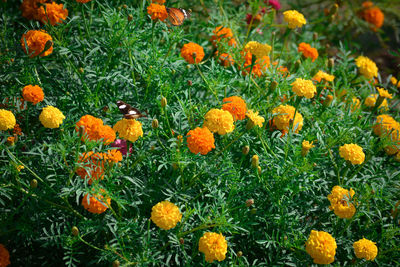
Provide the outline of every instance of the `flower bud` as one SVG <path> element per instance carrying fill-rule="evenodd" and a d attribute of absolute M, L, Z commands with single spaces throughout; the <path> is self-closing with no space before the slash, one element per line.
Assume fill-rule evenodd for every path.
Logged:
<path fill-rule="evenodd" d="M 243 252 L 242 251 L 238 251 L 237 253 L 237 257 L 242 257 L 243 256 Z"/>
<path fill-rule="evenodd" d="M 127 20 L 128 18 L 128 20 L 130 23 L 133 19 L 133 15 L 131 14 L 129 14 Z"/>
<path fill-rule="evenodd" d="M 178 164 L 174 162 L 173 164 L 172 162 L 172 166 L 174 170 L 177 170 L 179 166 L 178 165 Z"/>
<path fill-rule="evenodd" d="M 112 263 L 112 267 L 119 267 L 120 266 L 120 262 L 117 260 L 116 260 Z"/>
<path fill-rule="evenodd" d="M 193 84 L 191 80 L 188 80 L 187 83 L 189 86 L 193 86 L 191 85 Z"/>
<path fill-rule="evenodd" d="M 78 70 L 79 73 L 83 74 L 84 72 L 84 68 L 80 67 Z"/>
<path fill-rule="evenodd" d="M 182 244 L 184 244 L 184 239 L 182 238 L 179 239 L 180 244 L 184 245 Z"/>
<path fill-rule="evenodd" d="M 276 81 L 272 81 L 270 87 L 270 88 L 273 92 L 277 87 L 278 83 Z"/>
<path fill-rule="evenodd" d="M 125 3 L 123 6 L 124 9 L 127 9 L 128 7 Z"/>
<path fill-rule="evenodd" d="M 336 2 L 331 8 L 329 12 L 329 14 L 333 16 L 334 15 L 336 14 L 339 8 L 338 4 Z"/>
<path fill-rule="evenodd" d="M 244 146 L 242 149 L 242 153 L 243 155 L 247 155 L 249 152 L 249 148 L 250 150 L 249 146 Z"/>
<path fill-rule="evenodd" d="M 253 168 L 257 168 L 259 165 L 259 159 L 258 155 L 253 155 L 252 159 L 251 160 L 251 164 Z"/>
<path fill-rule="evenodd" d="M 327 95 L 323 103 L 323 106 L 327 107 L 330 106 L 333 100 L 333 96 L 331 95 Z"/>
<path fill-rule="evenodd" d="M 258 166 L 257 169 L 259 175 L 261 175 L 262 170 L 260 166 Z"/>
<path fill-rule="evenodd" d="M 247 200 L 246 201 L 246 207 L 249 207 L 253 205 L 254 203 L 254 199 L 249 199 Z"/>
<path fill-rule="evenodd" d="M 157 119 L 153 119 L 152 123 L 152 127 L 153 129 L 157 129 L 159 127 L 159 123 Z"/>
<path fill-rule="evenodd" d="M 313 35 L 313 40 L 316 41 L 317 41 L 318 37 L 318 33 L 316 32 L 314 32 Z"/>
<path fill-rule="evenodd" d="M 255 125 L 253 121 L 252 120 L 248 120 L 246 125 L 246 129 L 248 130 L 252 129 Z"/>
<path fill-rule="evenodd" d="M 167 106 L 167 99 L 164 97 L 162 97 L 161 100 L 161 107 L 163 108 Z"/>
<path fill-rule="evenodd" d="M 74 236 L 78 236 L 79 234 L 79 229 L 75 226 L 73 226 L 71 230 L 72 235 Z"/>
<path fill-rule="evenodd" d="M 334 59 L 332 58 L 331 57 L 328 61 L 328 66 L 329 68 L 333 68 L 334 66 Z"/>
<path fill-rule="evenodd" d="M 255 213 L 256 215 L 257 210 L 258 209 L 254 208 L 250 210 L 250 213 L 254 215 Z"/>
<path fill-rule="evenodd" d="M 33 189 L 37 188 L 38 185 L 38 181 L 36 179 L 32 179 L 30 182 L 30 187 Z"/>
<path fill-rule="evenodd" d="M 298 59 L 295 63 L 294 67 L 294 71 L 295 71 L 300 67 L 301 63 L 300 59 L 299 61 Z"/>

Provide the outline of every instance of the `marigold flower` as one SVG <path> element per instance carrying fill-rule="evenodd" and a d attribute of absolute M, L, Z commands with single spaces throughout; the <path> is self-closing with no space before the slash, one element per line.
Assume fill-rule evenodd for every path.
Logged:
<path fill-rule="evenodd" d="M 65 117 L 61 111 L 57 108 L 52 106 L 45 106 L 47 107 L 43 108 L 41 114 L 39 115 L 39 119 L 42 124 L 45 128 L 58 128 L 62 124 Z"/>
<path fill-rule="evenodd" d="M 252 66 L 252 59 L 253 55 L 249 52 L 247 52 L 245 56 L 244 70 L 241 74 L 246 75 L 251 72 L 254 76 L 260 77 L 266 70 L 270 65 L 270 59 L 268 56 L 264 56 L 256 60 L 252 68 L 251 64 Z"/>
<path fill-rule="evenodd" d="M 369 96 L 365 99 L 365 100 L 364 104 L 368 107 L 374 107 L 376 103 L 378 96 L 377 94 L 373 94 Z M 390 108 L 388 108 L 388 103 L 386 99 L 387 98 L 385 98 L 382 103 L 378 108 L 378 109 L 382 111 L 386 111 Z"/>
<path fill-rule="evenodd" d="M 58 4 L 54 2 L 50 3 L 46 3 L 37 10 L 37 19 L 43 23 L 47 23 L 50 22 L 50 24 L 54 26 L 58 23 L 62 23 L 67 18 L 68 14 L 68 10 L 64 8 L 64 4 Z"/>
<path fill-rule="evenodd" d="M 177 223 L 181 221 L 182 217 L 182 215 L 178 207 L 174 204 L 168 201 L 161 201 L 152 207 L 151 218 L 150 218 L 156 225 L 162 229 L 167 230 L 174 228 L 177 224 Z"/>
<path fill-rule="evenodd" d="M 314 80 L 318 82 L 321 82 L 323 80 L 327 82 L 331 82 L 333 81 L 335 77 L 334 75 L 330 75 L 326 73 L 321 70 L 320 70 L 314 75 L 313 80 Z"/>
<path fill-rule="evenodd" d="M 230 54 L 226 53 L 222 53 L 219 57 L 220 62 L 224 67 L 228 67 L 233 65 L 235 61 L 234 60 Z"/>
<path fill-rule="evenodd" d="M 313 63 L 318 57 L 319 55 L 317 49 L 310 46 L 309 44 L 303 42 L 299 44 L 298 48 L 298 52 L 302 52 L 303 56 L 307 58 L 311 58 Z"/>
<path fill-rule="evenodd" d="M 391 82 L 394 86 L 399 87 L 400 87 L 400 81 L 399 81 L 394 77 L 392 76 L 390 79 Z"/>
<path fill-rule="evenodd" d="M 77 2 L 82 3 L 86 3 L 92 1 L 90 0 L 76 0 Z"/>
<path fill-rule="evenodd" d="M 19 173 L 22 169 L 26 168 L 22 165 L 18 165 L 16 168 Z M 0 266 L 1 266 L 1 265 L 0 264 Z"/>
<path fill-rule="evenodd" d="M 400 129 L 400 125 L 394 118 L 389 115 L 385 114 L 377 116 L 376 122 L 373 126 L 373 132 L 378 136 L 384 136 L 389 134 L 393 131 L 399 131 Z"/>
<path fill-rule="evenodd" d="M 1 267 L 5 267 L 9 265 L 10 265 L 9 255 L 9 251 L 7 250 L 3 244 L 0 244 L 0 265 Z"/>
<path fill-rule="evenodd" d="M 371 30 L 376 31 L 380 28 L 381 28 L 384 22 L 384 14 L 379 7 L 373 6 L 372 2 L 367 1 L 370 2 L 365 5 L 363 3 L 364 10 L 361 11 L 361 16 L 364 20 L 373 25 L 374 25 Z"/>
<path fill-rule="evenodd" d="M 142 124 L 140 122 L 133 119 L 127 119 L 123 118 L 123 119 L 119 121 L 114 125 L 113 130 L 118 133 L 120 138 L 127 140 L 131 142 L 135 142 L 138 138 L 143 136 Z"/>
<path fill-rule="evenodd" d="M 91 140 L 104 140 L 102 141 L 106 144 L 109 144 L 115 141 L 116 137 L 116 133 L 115 132 L 110 126 L 100 124 L 102 125 L 95 125 L 95 126 L 92 133 L 93 135 L 93 139 Z"/>
<path fill-rule="evenodd" d="M 392 99 L 392 94 L 391 94 L 386 90 L 384 88 L 380 88 L 379 87 L 375 88 L 377 89 L 379 93 L 379 97 L 380 96 L 384 98 Z"/>
<path fill-rule="evenodd" d="M 214 141 L 215 143 L 214 137 L 210 130 L 206 127 L 202 128 L 198 127 L 196 129 L 192 130 L 190 130 L 187 134 L 188 138 L 187 139 L 187 144 L 190 151 L 195 154 L 202 153 L 200 154 L 205 155 L 213 149 L 215 148 L 215 146 Z"/>
<path fill-rule="evenodd" d="M 16 137 L 14 136 L 11 136 L 7 137 L 7 145 L 12 146 L 14 145 L 16 141 Z"/>
<path fill-rule="evenodd" d="M 301 27 L 306 24 L 306 20 L 302 14 L 295 10 L 290 10 L 283 12 L 284 18 L 284 19 L 288 24 L 288 28 L 293 29 L 299 27 Z"/>
<path fill-rule="evenodd" d="M 263 44 L 255 41 L 250 41 L 245 45 L 244 50 L 251 53 L 251 54 L 255 55 L 257 59 L 261 58 L 268 55 L 272 49 L 272 47 L 267 44 Z"/>
<path fill-rule="evenodd" d="M 370 261 L 374 260 L 376 258 L 378 251 L 378 247 L 377 249 L 376 243 L 364 238 L 358 241 L 354 242 L 353 245 L 354 251 L 357 258 L 363 258 Z"/>
<path fill-rule="evenodd" d="M 37 56 L 40 54 L 41 57 L 50 55 L 52 53 L 53 49 L 52 37 L 43 30 L 30 30 L 22 36 L 21 40 L 21 44 L 24 51 L 27 54 L 32 58 Z M 46 49 L 44 48 L 48 49 L 44 52 L 42 51 Z M 28 47 L 25 46 L 27 45 Z"/>
<path fill-rule="evenodd" d="M 365 155 L 361 147 L 356 144 L 345 144 L 339 148 L 339 152 L 340 156 L 346 160 L 346 161 L 350 161 L 353 165 L 361 164 L 363 163 L 365 159 Z"/>
<path fill-rule="evenodd" d="M 103 121 L 102 120 L 91 115 L 85 115 L 80 118 L 80 119 L 76 124 L 76 131 L 79 131 L 82 127 L 84 132 L 83 131 L 84 136 L 82 136 L 82 141 L 86 135 L 89 140 L 96 140 L 97 133 L 95 131 L 97 127 L 103 125 Z"/>
<path fill-rule="evenodd" d="M 234 120 L 232 114 L 228 111 L 220 109 L 212 109 L 206 113 L 204 117 L 205 121 L 204 122 L 204 126 L 208 128 L 211 132 L 216 132 L 221 135 L 224 135 L 234 130 Z"/>
<path fill-rule="evenodd" d="M 361 56 L 359 56 L 359 57 L 355 59 L 355 63 L 358 68 L 359 68 L 359 72 L 364 76 L 369 79 L 372 79 L 373 77 L 377 77 L 378 73 L 378 69 L 376 65 L 372 60 L 367 57 Z"/>
<path fill-rule="evenodd" d="M 168 14 L 165 6 L 163 5 L 161 5 L 152 3 L 147 7 L 147 11 L 149 15 L 150 15 L 152 20 L 157 20 L 164 21 L 168 16 Z"/>
<path fill-rule="evenodd" d="M 258 111 L 254 112 L 253 110 L 247 110 L 246 115 L 249 118 L 253 125 L 257 125 L 258 127 L 262 128 L 263 124 L 265 121 L 265 119 L 261 116 L 257 114 L 259 113 Z"/>
<path fill-rule="evenodd" d="M 205 54 L 202 46 L 192 42 L 186 44 L 184 44 L 181 50 L 181 56 L 190 64 L 199 63 L 204 58 Z"/>
<path fill-rule="evenodd" d="M 23 0 L 22 5 L 21 3 L 20 9 L 22 12 L 22 16 L 29 20 L 33 19 L 37 19 L 37 12 L 39 8 L 39 4 L 42 4 L 46 2 L 46 0 Z"/>
<path fill-rule="evenodd" d="M 306 251 L 313 259 L 315 264 L 328 264 L 333 263 L 336 252 L 337 245 L 335 239 L 329 233 L 322 231 L 318 231 L 312 230 L 310 235 L 306 243 Z"/>
<path fill-rule="evenodd" d="M 230 96 L 232 97 L 224 98 L 223 101 L 228 103 L 223 104 L 222 109 L 223 110 L 229 111 L 232 115 L 235 121 L 238 120 L 242 120 L 245 118 L 247 109 L 246 104 L 246 103 L 241 97 L 237 96 Z"/>
<path fill-rule="evenodd" d="M 156 3 L 162 5 L 167 1 L 165 0 L 152 0 L 153 3 Z"/>
<path fill-rule="evenodd" d="M 354 204 L 350 202 L 352 199 L 355 193 L 353 189 L 347 190 L 339 186 L 334 186 L 331 192 L 327 197 L 330 202 L 330 210 L 333 210 L 336 215 L 340 218 L 348 219 L 352 218 L 356 211 Z"/>
<path fill-rule="evenodd" d="M 359 108 L 360 106 L 360 100 L 358 98 L 354 97 L 352 99 L 351 107 L 351 111 L 353 112 Z"/>
<path fill-rule="evenodd" d="M 289 128 L 290 121 L 293 120 L 295 109 L 293 106 L 287 105 L 281 105 L 271 110 L 274 115 L 273 123 L 277 128 L 278 129 L 282 131 L 288 132 Z M 302 129 L 303 123 L 303 118 L 301 114 L 297 111 L 293 123 L 293 129 L 297 133 Z"/>
<path fill-rule="evenodd" d="M 37 85 L 28 85 L 24 87 L 22 91 L 22 95 L 24 100 L 30 102 L 35 105 L 40 102 L 43 101 L 44 97 L 44 94 L 42 88 Z"/>
<path fill-rule="evenodd" d="M 309 141 L 303 140 L 302 145 L 302 149 L 301 154 L 304 158 L 306 156 L 311 148 L 316 147 L 313 145 L 313 141 L 310 143 Z"/>
<path fill-rule="evenodd" d="M 309 99 L 313 97 L 315 97 L 314 96 L 316 92 L 316 88 L 312 81 L 310 80 L 306 80 L 301 78 L 297 78 L 291 85 L 292 85 L 292 89 L 296 94 L 296 95 L 301 97 L 303 96 Z"/>
<path fill-rule="evenodd" d="M 16 124 L 16 120 L 15 117 L 12 112 L 4 109 L 0 109 L 0 131 L 4 131 L 9 129 L 13 129 L 14 128 Z"/>
<path fill-rule="evenodd" d="M 96 194 L 91 195 L 87 194 L 83 197 L 82 202 L 82 206 L 91 213 L 100 214 L 106 211 L 111 205 L 111 198 L 110 198 L 105 194 L 105 190 L 100 188 L 100 192 Z"/>
<path fill-rule="evenodd" d="M 219 234 L 212 232 L 205 232 L 199 241 L 199 251 L 205 254 L 205 260 L 210 263 L 211 263 L 215 260 L 219 261 L 223 261 L 227 252 L 227 242 L 225 238 L 221 233 Z"/>
<path fill-rule="evenodd" d="M 217 26 L 213 31 L 213 36 L 211 37 L 211 41 L 214 46 L 217 46 L 218 43 L 224 40 L 228 43 L 229 46 L 233 46 L 234 47 L 236 46 L 236 42 L 234 38 L 233 37 L 232 29 L 221 26 Z"/>

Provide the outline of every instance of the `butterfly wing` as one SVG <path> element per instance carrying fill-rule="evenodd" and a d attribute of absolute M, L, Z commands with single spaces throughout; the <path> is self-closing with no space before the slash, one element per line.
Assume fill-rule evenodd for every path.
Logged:
<path fill-rule="evenodd" d="M 124 116 L 125 118 L 130 119 L 136 119 L 141 117 L 145 117 L 138 109 L 134 108 L 130 105 L 120 100 L 118 102 L 117 100 L 117 105 L 120 111 Z"/>
<path fill-rule="evenodd" d="M 184 20 L 189 18 L 191 14 L 190 13 L 190 12 L 184 9 L 178 8 L 174 8 L 170 7 L 172 8 L 165 8 L 167 9 L 168 17 L 167 17 L 171 24 L 175 26 L 179 26 L 183 24 Z"/>

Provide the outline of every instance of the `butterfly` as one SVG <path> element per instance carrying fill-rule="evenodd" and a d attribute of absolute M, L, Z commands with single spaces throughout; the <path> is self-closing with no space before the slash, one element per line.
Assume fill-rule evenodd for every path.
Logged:
<path fill-rule="evenodd" d="M 119 109 L 126 119 L 137 119 L 141 117 L 146 117 L 146 115 L 142 114 L 138 109 L 134 108 L 130 105 L 120 100 L 119 100 L 116 102 Z"/>
<path fill-rule="evenodd" d="M 168 17 L 167 17 L 170 23 L 174 26 L 179 26 L 183 24 L 184 20 L 190 18 L 191 14 L 191 11 L 180 8 L 174 8 L 172 7 L 168 8 L 168 7 L 166 8 L 168 15 Z"/>

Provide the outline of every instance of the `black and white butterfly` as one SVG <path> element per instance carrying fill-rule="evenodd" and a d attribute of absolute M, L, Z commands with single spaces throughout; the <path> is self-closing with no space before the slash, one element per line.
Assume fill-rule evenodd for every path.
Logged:
<path fill-rule="evenodd" d="M 116 103 L 120 111 L 124 116 L 127 119 L 137 119 L 141 117 L 146 117 L 146 115 L 142 114 L 138 109 L 134 108 L 130 105 L 120 100 L 119 99 Z"/>
<path fill-rule="evenodd" d="M 180 8 L 167 7 L 166 9 L 168 14 L 168 17 L 167 17 L 170 23 L 174 26 L 179 26 L 183 24 L 184 20 L 188 19 L 191 15 L 191 11 Z"/>

